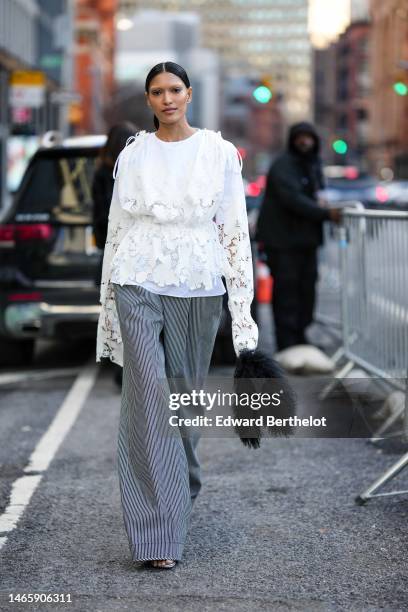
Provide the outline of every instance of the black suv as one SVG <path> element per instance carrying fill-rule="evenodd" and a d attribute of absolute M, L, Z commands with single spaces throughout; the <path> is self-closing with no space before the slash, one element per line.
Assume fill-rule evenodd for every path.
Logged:
<path fill-rule="evenodd" d="M 31 159 L 10 208 L 6 213 L 0 226 L 0 357 L 2 365 L 19 365 L 31 361 L 36 338 L 71 339 L 80 336 L 95 336 L 99 310 L 99 290 L 95 282 L 101 252 L 95 245 L 91 223 L 92 213 L 91 187 L 97 156 L 106 139 L 105 135 L 67 138 L 58 144 L 40 147 Z"/>

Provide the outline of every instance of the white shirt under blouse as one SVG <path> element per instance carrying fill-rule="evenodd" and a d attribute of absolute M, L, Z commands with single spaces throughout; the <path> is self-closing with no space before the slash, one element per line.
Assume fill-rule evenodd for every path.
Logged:
<path fill-rule="evenodd" d="M 228 289 L 228 304 L 232 319 L 232 335 L 236 354 L 243 350 L 256 348 L 258 340 L 258 329 L 250 314 L 250 307 L 253 297 L 253 270 L 244 189 L 238 152 L 232 143 L 223 139 L 220 132 L 199 128 L 194 134 L 180 141 L 164 142 L 153 132 L 139 131 L 121 152 L 114 170 L 115 181 L 109 216 L 108 231 L 104 254 L 100 299 L 102 307 L 98 323 L 97 346 L 97 362 L 104 356 L 123 366 L 123 349 L 114 296 L 113 283 L 139 285 L 155 293 L 180 297 L 193 297 L 225 294 L 223 275 Z"/>

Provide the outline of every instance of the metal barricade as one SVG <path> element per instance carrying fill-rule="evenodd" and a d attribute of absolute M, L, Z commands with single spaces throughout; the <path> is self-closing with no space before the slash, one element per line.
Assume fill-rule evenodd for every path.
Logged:
<path fill-rule="evenodd" d="M 338 244 L 338 230 L 334 225 L 325 223 L 323 227 L 324 239 L 324 246 L 320 248 L 319 253 L 317 295 L 314 321 L 325 328 L 329 333 L 340 337 L 342 324 L 341 315 L 341 287 L 340 262 Z"/>
<path fill-rule="evenodd" d="M 344 225 L 340 229 L 340 254 L 342 285 L 343 348 L 345 357 L 369 372 L 382 378 L 405 378 L 407 365 L 408 345 L 408 302 L 407 298 L 408 276 L 408 212 L 344 209 Z"/>
<path fill-rule="evenodd" d="M 334 379 L 321 394 L 321 398 L 326 397 L 340 379 L 344 377 L 356 366 L 377 377 L 384 383 L 404 393 L 407 398 L 408 328 L 408 211 L 366 210 L 361 205 L 355 208 L 348 207 L 343 210 L 343 224 L 337 228 L 339 249 L 341 308 L 342 346 L 333 358 L 337 363 L 344 358 L 346 362 L 336 373 Z M 408 452 L 393 466 L 355 500 L 361 504 L 374 496 L 404 493 L 408 491 L 374 494 L 377 490 L 408 465 Z M 408 406 L 406 400 L 399 412 L 392 415 L 375 434 L 377 439 L 405 412 L 405 435 L 408 435 Z"/>

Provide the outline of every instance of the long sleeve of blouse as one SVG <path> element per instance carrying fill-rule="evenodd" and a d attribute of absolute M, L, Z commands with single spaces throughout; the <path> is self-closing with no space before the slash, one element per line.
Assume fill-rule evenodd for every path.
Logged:
<path fill-rule="evenodd" d="M 114 294 L 114 289 L 110 278 L 112 261 L 123 238 L 134 222 L 131 215 L 121 207 L 118 194 L 118 180 L 115 180 L 109 212 L 107 234 L 103 258 L 100 293 L 100 302 L 102 306 L 98 322 L 96 359 L 98 363 L 104 356 L 123 367 L 123 351 L 121 334 Z"/>
<path fill-rule="evenodd" d="M 232 334 L 235 352 L 237 356 L 244 349 L 254 350 L 258 343 L 258 328 L 251 315 L 250 308 L 254 295 L 253 267 L 244 187 L 241 172 L 242 168 L 238 159 L 237 148 L 228 141 L 224 141 L 228 147 L 228 155 L 226 165 L 223 199 L 217 211 L 215 220 L 218 228 L 219 240 L 227 256 L 228 264 L 224 272 L 228 295 L 228 305 L 232 320 Z"/>

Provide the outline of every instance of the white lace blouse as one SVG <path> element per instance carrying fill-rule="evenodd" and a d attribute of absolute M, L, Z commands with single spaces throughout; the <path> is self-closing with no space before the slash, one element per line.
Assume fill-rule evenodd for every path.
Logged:
<path fill-rule="evenodd" d="M 114 173 L 115 181 L 109 215 L 108 231 L 104 254 L 100 296 L 101 310 L 98 323 L 96 361 L 106 357 L 123 366 L 123 348 L 115 302 L 113 283 L 126 284 L 139 284 L 166 292 L 171 288 L 178 288 L 186 295 L 208 295 L 221 294 L 220 279 L 224 275 L 228 293 L 228 305 L 232 319 L 232 335 L 236 355 L 245 348 L 254 349 L 258 342 L 258 329 L 250 314 L 250 307 L 253 297 L 253 273 L 244 190 L 237 148 L 230 142 L 223 139 L 220 132 L 204 129 L 185 140 L 197 139 L 194 154 L 185 168 L 185 175 L 175 179 L 168 166 L 151 154 L 156 146 L 157 135 L 142 130 L 130 139 L 118 158 Z M 176 290 L 173 294 L 183 295 Z"/>
<path fill-rule="evenodd" d="M 145 168 L 155 169 L 161 174 L 166 176 L 166 191 L 167 197 L 177 198 L 179 193 L 182 192 L 186 176 L 190 174 L 201 140 L 204 136 L 205 131 L 198 129 L 194 134 L 180 141 L 165 142 L 158 138 L 155 133 L 150 133 L 148 146 L 146 146 L 146 157 L 144 161 Z M 195 297 L 225 294 L 225 289 L 221 277 L 214 279 L 214 286 L 210 288 L 202 286 L 197 288 L 190 288 L 186 281 L 180 282 L 176 280 L 177 284 L 170 282 L 170 278 L 175 274 L 173 270 L 166 271 L 168 281 L 164 284 L 161 279 L 156 279 L 157 269 L 153 270 L 149 276 L 144 272 L 134 267 L 132 261 L 129 257 L 125 262 L 121 259 L 113 261 L 111 279 L 113 283 L 128 284 L 138 284 L 150 291 L 160 294 L 178 297 Z M 129 234 L 129 244 L 131 249 L 135 249 L 135 244 L 140 238 L 136 231 Z M 224 186 L 224 197 L 229 197 L 230 184 L 229 180 L 231 173 L 226 174 Z"/>

